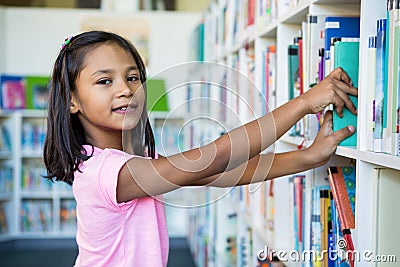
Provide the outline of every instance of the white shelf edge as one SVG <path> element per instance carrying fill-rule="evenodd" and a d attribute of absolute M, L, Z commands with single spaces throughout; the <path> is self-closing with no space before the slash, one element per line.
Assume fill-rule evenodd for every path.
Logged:
<path fill-rule="evenodd" d="M 39 191 L 25 190 L 21 190 L 21 198 L 25 200 L 30 199 L 53 199 L 53 192 L 52 190 L 46 191 Z"/>
<path fill-rule="evenodd" d="M 359 160 L 373 164 L 380 165 L 380 166 L 398 170 L 400 170 L 400 156 L 396 156 L 387 154 L 379 153 L 368 151 L 360 151 L 359 154 Z"/>
<path fill-rule="evenodd" d="M 31 231 L 21 231 L 20 230 L 19 235 L 13 238 L 20 239 L 44 239 L 42 238 L 50 239 L 54 239 L 71 238 L 75 238 L 76 234 L 75 232 L 70 232 L 54 231 L 49 231 L 45 232 L 35 231 L 29 232 Z"/>
<path fill-rule="evenodd" d="M 7 193 L 3 192 L 1 193 L 0 194 L 0 201 L 3 202 L 7 201 L 11 201 L 13 196 L 13 193 Z"/>

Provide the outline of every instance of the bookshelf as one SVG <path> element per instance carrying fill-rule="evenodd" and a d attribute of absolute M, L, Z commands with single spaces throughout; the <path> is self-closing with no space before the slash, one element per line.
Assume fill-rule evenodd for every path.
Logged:
<path fill-rule="evenodd" d="M 6 165 L 10 167 L 12 186 L 8 187 L 6 193 L 2 194 L 1 202 L 6 220 L 7 227 L 7 231 L 0 236 L 1 241 L 18 238 L 43 238 L 74 237 L 76 224 L 75 207 L 75 203 L 72 192 L 71 187 L 60 183 L 52 183 L 40 177 L 45 171 L 41 153 L 43 145 L 45 132 L 45 124 L 46 110 L 2 110 L 0 115 L 2 127 L 8 130 L 10 143 L 7 153 L 2 150 L 2 166 Z M 3 135 L 2 140 L 6 140 Z"/>
<path fill-rule="evenodd" d="M 386 214 L 377 208 L 378 191 L 380 178 L 376 175 L 378 169 L 390 169 L 397 178 L 395 184 L 400 184 L 400 157 L 389 154 L 372 152 L 368 140 L 370 135 L 369 122 L 365 119 L 368 114 L 369 101 L 367 89 L 369 81 L 368 62 L 368 38 L 376 32 L 376 21 L 381 18 L 386 18 L 386 0 L 344 0 L 256 1 L 214 0 L 204 12 L 202 21 L 193 36 L 196 51 L 204 51 L 204 55 L 195 58 L 227 65 L 252 78 L 259 91 L 265 92 L 266 88 L 274 91 L 273 97 L 269 96 L 269 108 L 272 109 L 283 104 L 289 100 L 288 47 L 300 33 L 309 33 L 307 26 L 308 15 L 319 16 L 360 16 L 359 55 L 359 87 L 357 129 L 357 146 L 339 146 L 328 165 L 296 175 L 305 177 L 303 215 L 303 250 L 311 248 L 312 238 L 311 226 L 312 205 L 312 190 L 316 185 L 327 186 L 327 166 L 356 166 L 356 179 L 355 228 L 352 232 L 355 249 L 359 251 L 377 251 L 390 241 L 379 236 L 382 221 L 388 221 L 392 218 L 382 218 L 377 214 Z M 193 197 L 195 202 L 199 199 L 214 199 L 224 196 L 207 206 L 191 211 L 189 237 L 193 253 L 199 266 L 262 266 L 257 261 L 257 253 L 266 246 L 270 249 L 289 251 L 296 248 L 297 225 L 293 223 L 294 210 L 293 205 L 293 176 L 276 179 L 272 182 L 239 187 L 231 189 L 205 188 L 199 189 Z M 287 132 L 275 145 L 275 151 L 280 152 L 298 149 L 299 145 L 306 148 L 312 144 L 312 137 L 305 135 L 296 137 Z M 268 48 L 274 47 L 274 60 L 272 82 L 266 87 L 265 66 L 264 61 Z M 253 114 L 238 111 L 241 123 L 266 112 L 254 99 Z M 250 88 L 245 88 L 243 83 L 235 92 L 250 102 L 250 95 L 260 96 Z M 252 26 L 246 23 L 250 12 L 248 8 L 251 2 L 255 3 L 255 22 Z M 362 258 L 355 266 L 380 266 L 380 264 Z M 284 263 L 289 266 L 313 266 L 312 262 L 289 261 Z M 218 130 L 208 129 L 206 136 L 211 139 L 218 137 Z M 239 125 L 222 119 L 219 121 L 229 129 Z M 303 51 L 307 72 L 305 76 L 310 74 L 308 67 L 310 57 Z M 212 110 L 204 115 L 220 119 L 219 114 Z M 194 125 L 195 131 L 202 132 L 202 125 Z M 392 234 L 396 237 L 400 235 L 399 230 L 393 230 Z M 268 13 L 262 6 L 269 4 Z M 197 33 L 202 26 L 205 34 Z M 205 134 L 191 137 L 201 139 Z M 400 255 L 398 250 L 394 252 L 398 259 Z M 227 87 L 237 88 L 228 82 Z M 234 238 L 233 244 L 226 240 Z M 195 145 L 201 140 L 190 142 Z M 249 57 L 249 50 L 255 55 Z M 304 40 L 310 36 L 303 35 Z M 237 8 L 242 12 L 236 13 Z"/>
<path fill-rule="evenodd" d="M 20 238 L 36 239 L 49 238 L 74 238 L 76 231 L 76 206 L 71 187 L 63 182 L 51 183 L 40 176 L 45 173 L 42 153 L 45 131 L 46 110 L 1 110 L 0 115 L 1 139 L 0 152 L 0 242 Z M 183 137 L 178 135 L 184 121 L 180 115 L 172 115 L 167 112 L 150 112 L 150 120 L 155 132 L 158 146 L 157 150 L 163 155 L 170 155 L 179 151 L 170 148 L 182 148 Z M 171 231 L 171 235 L 183 235 L 181 227 L 187 225 L 169 216 Z M 167 202 L 177 204 L 181 200 L 179 194 L 172 193 L 164 197 Z M 185 212 L 177 213 L 182 210 L 169 209 L 168 212 L 181 216 L 186 216 Z M 161 146 L 159 140 L 163 137 L 165 146 Z"/>

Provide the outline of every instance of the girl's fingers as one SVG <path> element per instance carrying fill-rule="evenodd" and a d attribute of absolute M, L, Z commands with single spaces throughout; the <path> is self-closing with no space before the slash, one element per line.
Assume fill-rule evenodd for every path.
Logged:
<path fill-rule="evenodd" d="M 332 134 L 330 137 L 334 139 L 335 146 L 336 145 L 338 145 L 342 140 L 351 135 L 355 132 L 355 127 L 351 125 L 348 126 L 343 128 L 332 133 Z"/>
<path fill-rule="evenodd" d="M 322 133 L 326 136 L 328 136 L 332 134 L 333 117 L 332 113 L 333 112 L 329 110 L 327 111 L 326 111 L 324 116 L 322 125 L 321 126 Z"/>
<path fill-rule="evenodd" d="M 352 82 L 350 78 L 346 72 L 340 67 L 339 67 L 335 69 L 327 76 L 330 76 L 334 78 L 344 82 L 349 85 L 352 86 Z"/>
<path fill-rule="evenodd" d="M 341 117 L 341 115 L 343 111 L 343 107 L 345 106 L 354 114 L 358 113 L 357 112 L 357 110 L 354 104 L 348 95 L 345 90 L 341 89 L 344 87 L 347 87 L 344 83 L 340 81 L 336 81 L 335 83 L 336 87 L 340 89 L 341 90 L 335 90 L 335 92 L 338 98 L 334 99 L 335 104 L 337 112 Z"/>

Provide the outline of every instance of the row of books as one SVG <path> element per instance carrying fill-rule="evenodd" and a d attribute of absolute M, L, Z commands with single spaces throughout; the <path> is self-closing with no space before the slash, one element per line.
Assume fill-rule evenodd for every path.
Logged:
<path fill-rule="evenodd" d="M 354 250 L 352 243 L 351 230 L 355 228 L 355 205 L 356 171 L 354 166 L 337 166 L 328 168 L 327 182 L 323 183 L 310 183 L 311 186 L 310 225 L 306 225 L 306 183 L 306 177 L 302 175 L 298 175 L 291 177 L 289 182 L 291 190 L 290 196 L 293 203 L 291 213 L 293 221 L 293 249 L 301 253 L 306 251 L 313 253 L 303 255 L 310 256 L 310 266 L 320 266 L 324 267 L 333 266 L 351 266 L 350 258 L 346 258 L 346 251 Z M 305 229 L 310 228 L 310 241 L 306 242 Z M 345 242 L 348 246 L 346 247 L 342 246 Z M 312 179 L 322 180 L 318 178 L 307 178 Z"/>
<path fill-rule="evenodd" d="M 0 167 L 0 193 L 8 193 L 12 192 L 13 188 L 13 170 L 12 166 L 5 164 L 1 164 Z"/>
<path fill-rule="evenodd" d="M 33 153 L 32 152 L 42 151 L 45 139 L 46 133 L 46 129 L 45 122 L 44 124 L 42 120 L 40 124 L 36 123 L 33 123 L 29 121 L 24 121 L 22 127 L 22 134 L 21 147 L 22 151 Z"/>
<path fill-rule="evenodd" d="M 60 203 L 60 230 L 63 231 L 76 231 L 77 224 L 76 217 L 76 201 L 72 199 L 62 199 Z"/>
<path fill-rule="evenodd" d="M 6 207 L 4 202 L 0 202 L 0 234 L 7 234 L 9 232 L 7 220 L 6 211 Z"/>
<path fill-rule="evenodd" d="M 42 109 L 47 107 L 48 100 L 47 93 L 47 89 L 49 78 L 40 76 L 27 76 L 5 75 L 0 75 L 0 86 L 1 90 L 0 99 L 0 107 L 3 109 Z"/>
<path fill-rule="evenodd" d="M 45 232 L 52 231 L 53 225 L 53 221 L 52 202 L 47 200 L 23 200 L 21 204 L 20 216 L 21 222 L 21 232 Z"/>
<path fill-rule="evenodd" d="M 28 162 L 24 164 L 23 165 L 22 169 L 21 182 L 21 189 L 24 191 L 51 191 L 53 187 L 53 183 L 49 180 L 42 177 L 46 174 L 46 172 L 42 164 L 38 162 Z"/>
<path fill-rule="evenodd" d="M 39 125 L 36 123 L 32 123 L 28 121 L 24 121 L 22 127 L 21 150 L 27 152 L 32 152 L 41 151 L 43 147 L 45 138 L 46 131 L 46 127 L 43 123 Z M 12 145 L 9 127 L 5 124 L 1 124 L 0 129 L 0 151 L 4 152 L 8 152 L 12 151 Z"/>
<path fill-rule="evenodd" d="M 358 87 L 358 68 L 360 25 L 360 17 L 316 15 L 308 14 L 307 21 L 302 23 L 302 29 L 299 36 L 294 39 L 293 43 L 288 46 L 288 91 L 289 99 L 294 98 L 308 90 L 319 82 L 337 67 L 343 68 L 349 75 L 355 87 Z M 299 121 L 288 133 L 293 136 L 299 136 L 309 139 L 314 139 L 322 122 L 323 113 L 320 114 L 310 115 Z M 339 117 L 334 111 L 334 121 L 333 126 L 335 130 L 339 129 L 348 125 L 357 125 L 357 117 L 346 108 L 343 113 L 343 117 Z M 344 140 L 340 145 L 349 146 L 356 146 L 356 133 L 350 137 Z M 350 97 L 357 108 L 357 98 L 352 96 Z"/>
<path fill-rule="evenodd" d="M 206 56 L 205 60 L 213 60 L 224 51 L 242 43 L 257 31 L 272 23 L 283 16 L 291 10 L 306 1 L 300 0 L 250 0 L 246 1 L 234 0 L 221 0 L 217 1 L 212 1 L 207 11 L 203 17 L 202 27 L 204 27 L 204 34 L 201 35 L 204 45 L 204 52 Z"/>
<path fill-rule="evenodd" d="M 3 152 L 10 152 L 12 149 L 12 145 L 11 138 L 10 134 L 9 129 L 6 125 L 2 124 L 0 126 L 0 151 Z"/>
<path fill-rule="evenodd" d="M 381 152 L 395 155 L 399 155 L 400 145 L 400 81 L 399 77 L 400 55 L 399 37 L 400 27 L 400 6 L 399 1 L 389 0 L 387 6 L 387 16 L 376 21 L 376 31 L 374 35 L 370 36 L 368 47 L 368 88 L 367 92 L 368 96 L 368 124 L 367 149 L 376 152 Z"/>

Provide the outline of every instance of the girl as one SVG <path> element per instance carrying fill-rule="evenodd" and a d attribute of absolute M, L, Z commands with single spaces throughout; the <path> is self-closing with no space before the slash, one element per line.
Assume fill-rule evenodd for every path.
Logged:
<path fill-rule="evenodd" d="M 77 215 L 78 227 L 76 235 L 79 253 L 74 266 L 166 266 L 168 253 L 168 238 L 163 204 L 156 197 L 182 186 L 207 185 L 223 187 L 247 184 L 302 171 L 325 164 L 334 152 L 339 142 L 354 132 L 354 127 L 350 126 L 332 133 L 332 113 L 327 113 L 322 128 L 311 147 L 307 149 L 274 155 L 271 169 L 267 163 L 271 161 L 273 156 L 259 153 L 268 147 L 306 114 L 320 112 L 331 103 L 341 115 L 344 106 L 357 113 L 347 94 L 357 95 L 357 91 L 344 71 L 338 68 L 319 84 L 307 92 L 264 116 L 229 132 L 207 145 L 168 157 L 158 157 L 155 153 L 154 137 L 146 113 L 146 74 L 143 62 L 133 45 L 116 34 L 100 31 L 89 31 L 67 39 L 61 49 L 54 65 L 50 90 L 47 125 L 47 134 L 44 149 L 44 159 L 49 179 L 66 182 L 73 185 L 73 191 L 77 204 Z"/>

